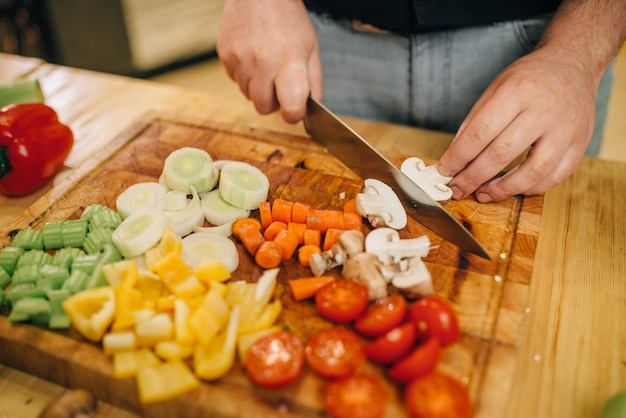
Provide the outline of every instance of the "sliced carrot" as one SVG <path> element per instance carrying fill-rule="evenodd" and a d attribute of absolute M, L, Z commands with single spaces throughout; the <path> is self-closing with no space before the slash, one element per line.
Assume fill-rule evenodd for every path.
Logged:
<path fill-rule="evenodd" d="M 344 211 L 343 215 L 344 227 L 345 230 L 352 230 L 350 229 L 358 230 L 362 230 L 363 221 L 363 217 L 359 213 L 355 212 Z"/>
<path fill-rule="evenodd" d="M 357 213 L 356 204 L 356 198 L 353 198 L 348 200 L 344 203 L 343 210 L 344 212 Z"/>
<path fill-rule="evenodd" d="M 280 246 L 274 241 L 265 241 L 258 249 L 255 255 L 255 262 L 261 267 L 267 269 L 274 268 L 279 266 L 283 258 L 282 250 Z"/>
<path fill-rule="evenodd" d="M 291 222 L 287 225 L 287 229 L 295 234 L 297 238 L 300 245 L 304 244 L 304 235 L 307 228 L 305 223 Z"/>
<path fill-rule="evenodd" d="M 321 248 L 321 231 L 316 229 L 308 229 L 305 231 L 304 238 L 304 245 L 314 245 Z"/>
<path fill-rule="evenodd" d="M 271 206 L 270 202 L 266 201 L 264 201 L 259 203 L 259 211 L 260 215 L 261 225 L 263 229 L 267 228 L 271 223 L 272 221 Z"/>
<path fill-rule="evenodd" d="M 292 221 L 299 223 L 306 223 L 307 216 L 309 211 L 311 207 L 310 205 L 298 202 L 294 202 L 292 209 Z"/>
<path fill-rule="evenodd" d="M 274 240 L 277 234 L 282 230 L 287 229 L 287 225 L 285 222 L 279 221 L 274 221 L 264 230 L 263 234 L 266 240 Z"/>
<path fill-rule="evenodd" d="M 261 232 L 261 222 L 254 218 L 242 218 L 234 221 L 232 228 L 233 234 L 239 239 L 250 254 L 254 256 L 261 245 L 266 241 Z"/>
<path fill-rule="evenodd" d="M 325 251 L 328 250 L 335 244 L 339 241 L 339 237 L 344 231 L 343 229 L 331 228 L 326 231 L 326 232 L 324 236 L 323 248 L 321 248 Z"/>
<path fill-rule="evenodd" d="M 272 217 L 273 221 L 281 221 L 287 224 L 292 221 L 292 208 L 295 203 L 291 202 L 278 198 L 272 203 Z"/>
<path fill-rule="evenodd" d="M 328 209 L 323 211 L 324 223 L 324 230 L 332 229 L 345 229 L 343 220 L 344 218 L 343 211 L 339 210 L 332 210 Z"/>
<path fill-rule="evenodd" d="M 279 232 L 276 236 L 273 241 L 274 242 L 281 247 L 283 259 L 288 259 L 292 257 L 294 253 L 298 246 L 298 239 L 294 233 L 284 229 Z"/>
<path fill-rule="evenodd" d="M 313 229 L 323 231 L 325 230 L 324 221 L 324 210 L 314 209 L 310 209 L 307 216 L 306 224 L 308 229 Z"/>
<path fill-rule="evenodd" d="M 309 260 L 312 254 L 321 252 L 321 248 L 317 245 L 308 244 L 310 245 L 303 245 L 298 248 L 298 260 L 302 266 L 310 266 L 310 262 Z"/>
<path fill-rule="evenodd" d="M 303 278 L 288 280 L 288 285 L 295 300 L 298 301 L 313 297 L 320 289 L 336 280 L 334 276 L 313 276 Z"/>

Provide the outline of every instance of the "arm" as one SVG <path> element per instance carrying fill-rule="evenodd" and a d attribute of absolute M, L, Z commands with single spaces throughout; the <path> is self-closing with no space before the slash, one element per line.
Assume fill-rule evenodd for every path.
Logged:
<path fill-rule="evenodd" d="M 225 0 L 220 25 L 220 30 L 217 48 L 219 56 L 229 75 L 239 86 L 244 95 L 253 102 L 258 112 L 262 114 L 267 114 L 280 109 L 282 116 L 287 122 L 294 123 L 302 119 L 306 109 L 306 100 L 309 94 L 321 100 L 322 87 L 321 66 L 316 35 L 302 0 Z"/>
<path fill-rule="evenodd" d="M 454 199 L 462 198 L 475 191 L 478 201 L 498 201 L 517 194 L 541 194 L 554 187 L 571 175 L 582 158 L 593 132 L 596 92 L 604 71 L 626 38 L 626 0 L 565 0 L 552 20 L 536 50 L 513 63 L 498 75 L 476 103 L 462 124 L 454 140 L 439 162 L 442 175 L 455 175 L 451 184 Z M 526 160 L 501 177 L 493 178 L 531 146 Z"/>

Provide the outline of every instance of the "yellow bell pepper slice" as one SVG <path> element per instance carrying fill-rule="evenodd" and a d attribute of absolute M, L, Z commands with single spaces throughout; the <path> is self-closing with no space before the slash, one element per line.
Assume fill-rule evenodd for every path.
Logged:
<path fill-rule="evenodd" d="M 174 333 L 174 324 L 169 314 L 165 313 L 160 313 L 154 315 L 147 319 L 137 322 L 135 326 L 135 331 L 137 339 L 137 344 L 140 346 L 152 346 L 161 341 L 172 340 Z"/>
<path fill-rule="evenodd" d="M 161 360 L 157 357 L 151 349 L 147 348 L 141 348 L 136 350 L 124 351 L 113 354 L 113 373 L 115 377 L 122 378 L 135 377 L 140 369 L 151 366 L 155 366 L 161 364 Z"/>
<path fill-rule="evenodd" d="M 169 253 L 155 263 L 151 268 L 154 272 L 158 274 L 164 284 L 172 293 L 178 297 L 191 297 L 205 292 L 206 288 L 193 274 L 191 270 L 179 254 L 173 253 Z"/>
<path fill-rule="evenodd" d="M 115 312 L 115 316 L 112 328 L 113 331 L 122 331 L 130 328 L 135 325 L 136 319 L 134 312 L 143 308 L 144 308 L 144 301 L 142 293 L 137 289 L 133 287 L 130 283 L 123 282 L 115 288 L 116 301 Z"/>
<path fill-rule="evenodd" d="M 94 342 L 100 341 L 112 322 L 115 314 L 115 291 L 111 286 L 93 288 L 78 292 L 63 301 L 62 305 L 64 310 L 71 321 L 73 326 L 81 334 L 88 339 Z"/>
<path fill-rule="evenodd" d="M 201 281 L 207 285 L 211 281 L 224 282 L 231 278 L 231 274 L 218 259 L 210 259 L 202 262 L 195 266 L 193 270 L 193 274 Z"/>
<path fill-rule="evenodd" d="M 126 331 L 122 332 L 113 332 L 107 333 L 103 336 L 102 340 L 103 350 L 106 355 L 112 355 L 119 352 L 132 350 L 136 348 L 136 336 L 134 332 L 130 331 Z"/>
<path fill-rule="evenodd" d="M 241 325 L 239 329 L 239 334 L 246 334 L 267 328 L 273 325 L 282 311 L 282 304 L 279 298 L 266 305 L 259 315 L 245 318 L 242 317 Z"/>
<path fill-rule="evenodd" d="M 165 360 L 171 361 L 174 360 L 183 360 L 190 357 L 193 354 L 195 345 L 191 344 L 187 344 L 174 341 L 162 341 L 155 344 L 154 349 L 156 355 Z"/>
<path fill-rule="evenodd" d="M 234 363 L 236 351 L 237 333 L 240 319 L 239 310 L 239 306 L 235 306 L 231 312 L 228 324 L 226 330 L 208 344 L 200 345 L 196 346 L 194 353 L 194 369 L 197 376 L 205 380 L 214 380 L 223 376 L 230 370 Z"/>
<path fill-rule="evenodd" d="M 167 362 L 157 366 L 145 367 L 139 370 L 137 376 L 137 382 L 139 397 L 142 403 L 146 403 L 162 401 L 174 398 L 198 387 L 200 383 L 198 379 L 180 359 L 175 361 Z"/>

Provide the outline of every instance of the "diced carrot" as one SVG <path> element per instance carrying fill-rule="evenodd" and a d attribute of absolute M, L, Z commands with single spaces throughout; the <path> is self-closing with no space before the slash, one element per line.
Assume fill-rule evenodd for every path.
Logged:
<path fill-rule="evenodd" d="M 309 211 L 311 207 L 310 205 L 298 202 L 294 202 L 292 209 L 292 222 L 295 222 L 305 224 L 307 217 Z"/>
<path fill-rule="evenodd" d="M 328 209 L 323 211 L 324 223 L 324 230 L 332 229 L 345 229 L 343 219 L 343 211 L 339 210 L 332 210 Z"/>
<path fill-rule="evenodd" d="M 291 258 L 298 246 L 298 239 L 294 233 L 285 229 L 278 232 L 278 233 L 273 241 L 282 248 L 282 256 L 284 260 Z"/>
<path fill-rule="evenodd" d="M 261 232 L 261 222 L 254 218 L 242 218 L 234 221 L 232 228 L 233 234 L 239 239 L 250 254 L 254 256 L 262 243 L 266 241 Z"/>
<path fill-rule="evenodd" d="M 321 248 L 325 251 L 328 250 L 335 244 L 339 241 L 339 237 L 344 231 L 343 229 L 331 228 L 329 228 L 326 232 L 324 236 L 323 248 Z"/>
<path fill-rule="evenodd" d="M 272 217 L 273 221 L 281 221 L 287 224 L 292 221 L 292 208 L 295 203 L 291 202 L 278 198 L 272 203 Z"/>
<path fill-rule="evenodd" d="M 317 245 L 308 244 L 310 245 L 303 245 L 298 248 L 298 260 L 302 266 L 309 266 L 310 262 L 309 260 L 312 254 L 321 252 L 321 248 Z"/>
<path fill-rule="evenodd" d="M 274 221 L 264 230 L 263 234 L 265 239 L 268 240 L 274 240 L 277 234 L 282 230 L 287 229 L 287 225 L 285 222 L 279 221 Z"/>
<path fill-rule="evenodd" d="M 349 212 L 344 211 L 343 215 L 344 225 L 344 230 L 352 230 L 350 229 L 358 230 L 362 230 L 363 221 L 363 217 L 356 212 Z"/>
<path fill-rule="evenodd" d="M 298 243 L 301 245 L 304 244 L 304 235 L 307 228 L 305 223 L 291 222 L 287 225 L 287 229 L 295 234 L 298 239 Z"/>
<path fill-rule="evenodd" d="M 356 198 L 353 198 L 348 200 L 344 203 L 343 210 L 344 212 L 357 213 L 356 204 Z"/>
<path fill-rule="evenodd" d="M 324 221 L 324 210 L 314 209 L 310 209 L 307 216 L 306 224 L 308 229 L 314 229 L 318 230 L 323 231 L 325 230 Z"/>
<path fill-rule="evenodd" d="M 261 267 L 267 269 L 274 268 L 280 265 L 283 257 L 282 250 L 280 246 L 274 241 L 265 241 L 259 248 L 255 255 L 255 262 Z"/>
<path fill-rule="evenodd" d="M 313 245 L 321 248 L 321 231 L 316 229 L 308 229 L 305 231 L 304 238 L 304 245 Z"/>
<path fill-rule="evenodd" d="M 271 223 L 272 221 L 271 206 L 270 202 L 266 201 L 264 201 L 259 203 L 259 211 L 260 215 L 261 225 L 263 229 L 267 228 Z"/>
<path fill-rule="evenodd" d="M 292 295 L 297 302 L 314 296 L 320 289 L 336 280 L 334 276 L 313 276 L 303 278 L 288 280 L 288 284 L 291 291 Z"/>

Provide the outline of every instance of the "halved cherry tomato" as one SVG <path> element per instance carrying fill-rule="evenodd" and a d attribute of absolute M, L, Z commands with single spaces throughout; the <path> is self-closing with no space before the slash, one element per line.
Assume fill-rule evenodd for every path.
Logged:
<path fill-rule="evenodd" d="M 344 323 L 350 322 L 359 316 L 365 309 L 369 299 L 367 287 L 352 280 L 343 279 L 337 280 L 321 288 L 315 295 L 315 301 L 319 312 L 325 317 L 335 322 Z"/>
<path fill-rule="evenodd" d="M 460 330 L 457 317 L 453 307 L 449 302 L 442 298 L 435 296 L 430 296 L 417 300 L 409 309 L 409 318 L 416 325 L 418 334 L 418 339 L 426 339 L 432 337 L 438 338 L 442 347 L 452 344 L 460 339 Z"/>
<path fill-rule="evenodd" d="M 292 333 L 287 331 L 280 331 L 262 337 L 253 343 L 248 350 L 245 361 L 245 367 L 248 375 L 253 382 L 260 386 L 273 388 L 283 386 L 293 382 L 298 378 L 303 368 L 304 362 L 304 346 L 298 337 Z"/>
<path fill-rule="evenodd" d="M 467 389 L 454 379 L 447 375 L 441 373 L 435 372 L 413 381 L 406 388 L 404 401 L 411 418 L 468 418 L 472 416 L 473 406 Z"/>
<path fill-rule="evenodd" d="M 362 335 L 368 337 L 378 337 L 382 335 L 401 324 L 405 318 L 407 309 L 407 303 L 405 298 L 400 295 L 389 295 L 389 296 L 376 300 L 367 307 L 364 313 L 359 316 L 355 321 L 353 325 L 355 329 Z"/>
<path fill-rule="evenodd" d="M 427 375 L 433 371 L 439 359 L 440 351 L 440 344 L 437 338 L 432 338 L 417 346 L 409 355 L 395 363 L 388 372 L 390 378 L 400 383 L 407 383 L 417 378 Z"/>
<path fill-rule="evenodd" d="M 325 377 L 333 379 L 340 379 L 345 378 L 353 374 L 357 368 L 365 359 L 362 342 L 359 336 L 349 329 L 337 327 L 320 330 L 307 342 L 305 349 L 305 354 L 309 364 L 314 371 Z"/>
<path fill-rule="evenodd" d="M 366 345 L 364 349 L 366 355 L 369 360 L 376 363 L 385 365 L 393 363 L 399 360 L 409 353 L 416 340 L 416 334 L 415 325 L 411 322 L 407 322 L 389 331 L 372 342 Z"/>
<path fill-rule="evenodd" d="M 324 402 L 326 411 L 334 418 L 377 418 L 382 417 L 385 411 L 386 395 L 383 387 L 380 381 L 373 376 L 358 374 L 343 380 L 334 381 L 327 384 L 324 394 Z"/>

